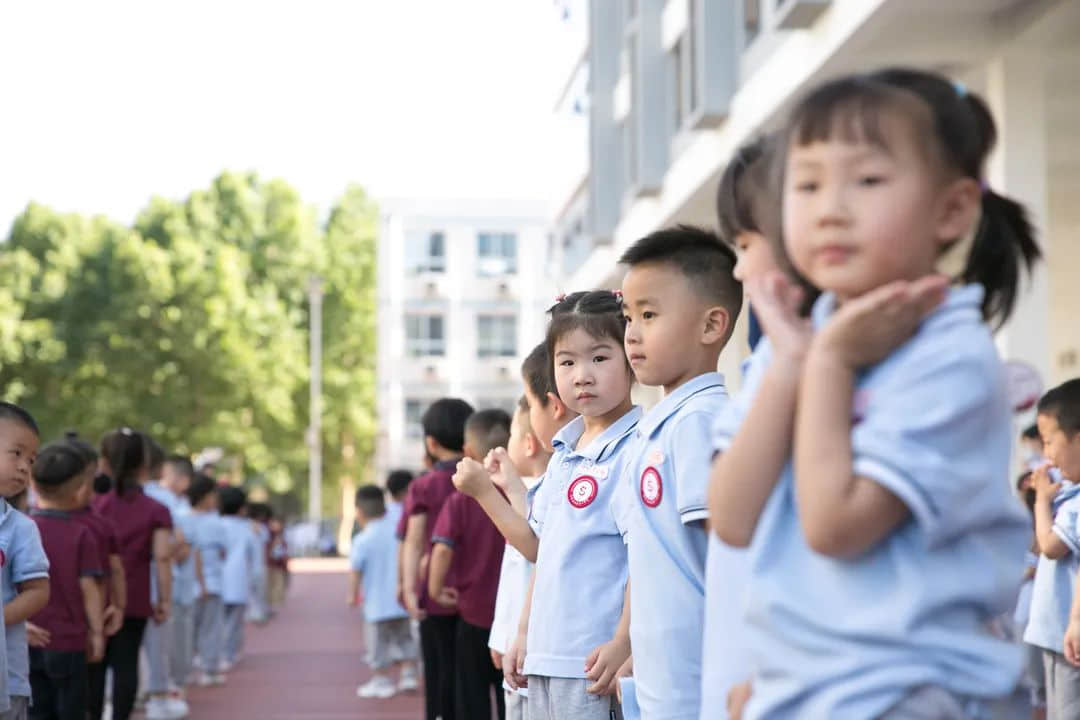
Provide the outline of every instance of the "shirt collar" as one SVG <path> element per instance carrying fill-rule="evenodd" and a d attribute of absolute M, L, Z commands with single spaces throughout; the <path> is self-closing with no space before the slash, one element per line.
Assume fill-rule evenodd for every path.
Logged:
<path fill-rule="evenodd" d="M 0 497 L 0 526 L 10 517 L 11 513 L 14 509 L 7 501 L 5 498 Z"/>
<path fill-rule="evenodd" d="M 432 470 L 444 472 L 454 471 L 461 458 L 448 460 L 438 461 L 433 465 Z"/>
<path fill-rule="evenodd" d="M 583 417 L 579 416 L 569 423 L 554 436 L 552 443 L 556 452 L 563 448 L 569 456 L 578 456 L 598 462 L 604 457 L 608 449 L 633 430 L 642 416 L 642 409 L 638 406 L 633 406 L 630 410 L 608 428 L 585 448 L 574 447 L 583 434 L 585 429 Z"/>
<path fill-rule="evenodd" d="M 70 517 L 71 512 L 53 509 L 36 508 L 31 511 L 31 515 L 66 519 Z"/>
<path fill-rule="evenodd" d="M 976 283 L 950 288 L 944 301 L 923 320 L 922 327 L 935 326 L 960 320 L 982 319 L 981 305 L 985 294 L 984 288 Z M 819 330 L 836 310 L 836 300 L 834 292 L 826 292 L 821 295 L 814 304 L 811 311 L 812 324 L 815 330 Z"/>
<path fill-rule="evenodd" d="M 710 372 L 695 377 L 677 388 L 666 396 L 656 405 L 649 412 L 640 423 L 639 430 L 640 435 L 647 437 L 652 435 L 661 424 L 675 413 L 692 397 L 704 391 L 716 388 L 724 388 L 724 378 L 722 374 L 717 372 Z"/>

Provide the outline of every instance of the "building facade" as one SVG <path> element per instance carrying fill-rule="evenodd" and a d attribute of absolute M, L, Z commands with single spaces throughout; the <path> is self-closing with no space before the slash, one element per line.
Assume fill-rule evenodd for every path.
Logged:
<path fill-rule="evenodd" d="M 1003 357 L 1032 364 L 1049 385 L 1080 374 L 1080 326 L 1071 316 L 1080 305 L 1080 285 L 1072 278 L 1080 269 L 1080 204 L 1074 201 L 1080 182 L 1080 3 L 1070 0 L 583 0 L 564 3 L 566 17 L 584 26 L 583 43 L 558 104 L 564 114 L 581 108 L 588 167 L 562 190 L 567 199 L 552 223 L 561 286 L 571 289 L 616 286 L 622 277 L 614 261 L 635 239 L 674 222 L 715 226 L 715 192 L 722 170 L 736 148 L 759 133 L 776 127 L 785 109 L 808 88 L 834 75 L 895 65 L 923 67 L 943 72 L 988 100 L 999 127 L 999 141 L 985 180 L 993 187 L 1026 203 L 1038 228 L 1046 260 L 1029 284 L 1011 322 L 997 334 Z M 738 366 L 747 353 L 745 318 L 720 363 L 732 386 L 738 386 Z"/>
<path fill-rule="evenodd" d="M 432 400 L 447 396 L 464 398 L 478 409 L 499 407 L 511 412 L 521 394 L 520 365 L 523 358 L 543 337 L 545 312 L 554 295 L 547 283 L 548 231 L 542 206 L 504 201 L 481 202 L 416 200 L 393 200 L 382 203 L 378 248 L 378 329 L 377 396 L 379 424 L 376 451 L 376 479 L 382 479 L 391 468 L 420 469 L 424 455 L 420 418 Z"/>

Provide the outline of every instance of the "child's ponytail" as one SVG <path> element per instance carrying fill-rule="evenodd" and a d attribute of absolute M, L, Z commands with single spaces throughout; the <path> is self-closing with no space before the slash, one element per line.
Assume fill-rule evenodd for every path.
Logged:
<path fill-rule="evenodd" d="M 1041 254 L 1035 239 L 1035 233 L 1025 208 L 1015 200 L 986 189 L 982 199 L 982 214 L 966 267 L 961 277 L 965 282 L 981 284 L 986 289 L 982 307 L 984 317 L 999 326 L 1005 323 L 1013 311 L 1020 288 L 1021 269 L 1025 269 L 1030 273 Z"/>
<path fill-rule="evenodd" d="M 123 495 L 138 484 L 138 475 L 146 463 L 146 444 L 142 434 L 125 427 L 106 434 L 101 443 L 101 454 L 108 464 L 113 480 L 113 485 L 118 495 Z"/>

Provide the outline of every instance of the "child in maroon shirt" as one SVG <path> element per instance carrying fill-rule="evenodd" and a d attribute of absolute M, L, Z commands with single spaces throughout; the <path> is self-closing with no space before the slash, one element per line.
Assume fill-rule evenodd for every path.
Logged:
<path fill-rule="evenodd" d="M 50 563 L 50 596 L 48 604 L 31 618 L 34 624 L 49 634 L 46 648 L 30 648 L 30 679 L 33 700 L 29 713 L 31 719 L 84 720 L 87 710 L 87 661 L 96 662 L 103 658 L 105 645 L 103 626 L 104 601 L 98 580 L 104 573 L 98 546 L 92 533 L 87 527 L 73 520 L 71 512 L 78 508 L 80 491 L 84 484 L 84 458 L 75 448 L 65 443 L 57 443 L 42 450 L 33 466 L 33 485 L 38 497 L 38 508 L 31 513 Z"/>
<path fill-rule="evenodd" d="M 501 672 L 493 666 L 488 645 L 505 542 L 500 532 L 476 500 L 455 490 L 443 505 L 433 530 L 429 578 L 429 595 L 447 606 L 457 608 L 459 615 L 456 637 L 455 690 L 456 714 L 459 719 L 491 717 L 491 689 L 495 691 L 498 719 L 506 717 Z M 474 413 L 465 424 L 465 456 L 482 463 L 490 451 L 508 444 L 511 418 L 504 410 L 490 409 Z M 453 578 L 447 586 L 446 581 L 449 574 Z"/>

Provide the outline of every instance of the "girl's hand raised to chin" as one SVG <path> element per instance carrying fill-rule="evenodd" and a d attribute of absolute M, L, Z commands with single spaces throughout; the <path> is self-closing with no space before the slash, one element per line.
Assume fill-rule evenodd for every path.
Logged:
<path fill-rule="evenodd" d="M 799 310 L 805 299 L 805 291 L 781 271 L 772 271 L 750 279 L 745 286 L 753 310 L 772 346 L 776 359 L 780 361 L 791 361 L 800 366 L 807 353 L 812 339 L 812 327 L 809 319 L 800 316 Z"/>
<path fill-rule="evenodd" d="M 908 340 L 916 331 L 926 316 L 942 303 L 950 280 L 944 276 L 932 275 L 913 281 L 899 281 L 890 283 L 844 303 L 826 323 L 814 340 L 815 352 L 821 352 L 854 370 L 873 365 L 879 362 Z"/>

